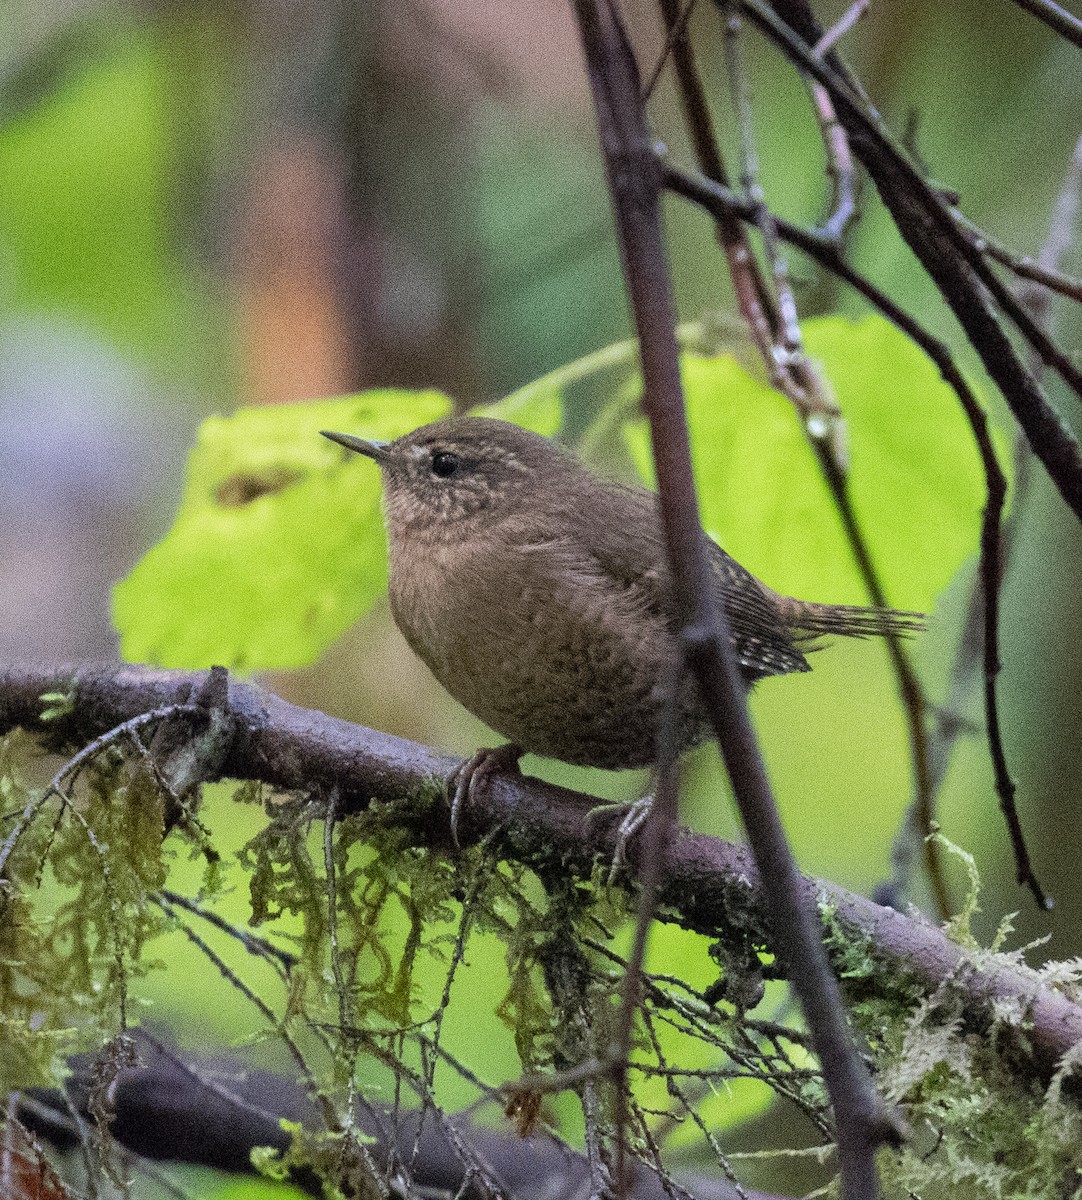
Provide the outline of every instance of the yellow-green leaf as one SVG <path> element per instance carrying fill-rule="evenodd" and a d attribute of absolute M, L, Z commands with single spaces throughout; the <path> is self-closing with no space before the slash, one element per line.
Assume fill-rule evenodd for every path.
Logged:
<path fill-rule="evenodd" d="M 809 353 L 820 362 L 845 415 L 851 459 L 849 486 L 853 504 L 892 605 L 926 611 L 977 543 L 984 496 L 983 473 L 969 428 L 954 394 L 922 352 L 884 320 L 874 316 L 855 322 L 833 317 L 809 320 L 803 325 Z M 788 594 L 821 601 L 863 603 L 868 601 L 829 491 L 791 403 L 728 356 L 706 358 L 685 353 L 682 366 L 704 526 L 734 556 L 773 587 Z M 628 430 L 629 445 L 644 478 L 653 478 L 645 423 L 637 420 Z"/>
<path fill-rule="evenodd" d="M 385 390 L 312 403 L 249 409 L 204 422 L 189 461 L 184 496 L 172 529 L 114 589 L 113 613 L 125 660 L 196 669 L 220 664 L 239 671 L 300 666 L 312 661 L 381 595 L 386 583 L 385 543 L 379 512 L 380 480 L 375 464 L 341 449 L 318 434 L 324 428 L 386 441 L 447 414 L 451 402 L 441 393 Z"/>

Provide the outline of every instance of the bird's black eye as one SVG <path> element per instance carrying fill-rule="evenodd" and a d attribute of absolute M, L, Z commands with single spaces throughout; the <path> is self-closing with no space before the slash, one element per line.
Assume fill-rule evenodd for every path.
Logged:
<path fill-rule="evenodd" d="M 431 469 L 433 474 L 440 478 L 449 478 L 457 472 L 460 464 L 459 455 L 449 451 L 436 451 L 432 454 Z"/>

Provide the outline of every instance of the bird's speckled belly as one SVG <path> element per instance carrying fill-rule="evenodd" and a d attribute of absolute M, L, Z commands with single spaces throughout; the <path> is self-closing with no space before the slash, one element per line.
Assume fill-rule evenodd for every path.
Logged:
<path fill-rule="evenodd" d="M 498 596 L 458 582 L 423 598 L 392 593 L 392 608 L 406 638 L 443 686 L 478 718 L 527 751 L 579 765 L 614 769 L 646 766 L 655 760 L 660 702 L 659 680 L 676 644 L 661 621 L 626 621 L 613 608 L 612 596 L 594 597 L 589 588 L 548 586 Z M 704 731 L 689 680 L 681 698 L 681 744 L 684 749 L 701 739 Z"/>

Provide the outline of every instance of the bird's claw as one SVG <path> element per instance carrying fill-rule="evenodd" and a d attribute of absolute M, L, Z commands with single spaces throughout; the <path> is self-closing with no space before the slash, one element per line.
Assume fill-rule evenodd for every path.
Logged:
<path fill-rule="evenodd" d="M 650 794 L 632 802 L 621 802 L 599 805 L 589 810 L 587 815 L 588 819 L 616 811 L 623 811 L 624 815 L 616 832 L 616 842 L 607 883 L 613 884 L 621 868 L 625 867 L 627 846 L 631 839 L 638 833 L 649 817 L 654 803 L 654 797 Z"/>
<path fill-rule="evenodd" d="M 480 789 L 493 772 L 513 770 L 517 774 L 518 762 L 525 752 L 520 746 L 509 743 L 495 748 L 480 748 L 451 772 L 446 782 L 446 794 L 450 803 L 450 830 L 455 847 L 461 846 L 458 835 L 458 823 L 463 808 L 477 798 Z"/>

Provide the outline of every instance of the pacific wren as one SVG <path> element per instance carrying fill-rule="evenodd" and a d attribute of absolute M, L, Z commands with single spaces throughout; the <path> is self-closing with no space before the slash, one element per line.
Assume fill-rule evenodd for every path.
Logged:
<path fill-rule="evenodd" d="M 443 686 L 473 714 L 515 744 L 500 759 L 512 762 L 522 750 L 580 765 L 615 769 L 647 766 L 655 760 L 662 680 L 670 677 L 679 648 L 662 528 L 653 492 L 600 479 L 558 444 L 508 423 L 486 418 L 456 417 L 425 426 L 386 444 L 334 432 L 324 436 L 377 462 L 381 468 L 390 552 L 390 600 L 393 617 L 408 642 Z M 810 670 L 805 654 L 822 634 L 862 636 L 910 632 L 921 627 L 920 614 L 808 602 L 780 595 L 761 582 L 712 541 L 708 545 L 742 675 L 749 685 L 764 676 Z M 677 699 L 680 749 L 689 749 L 709 733 L 694 682 L 686 673 Z"/>

